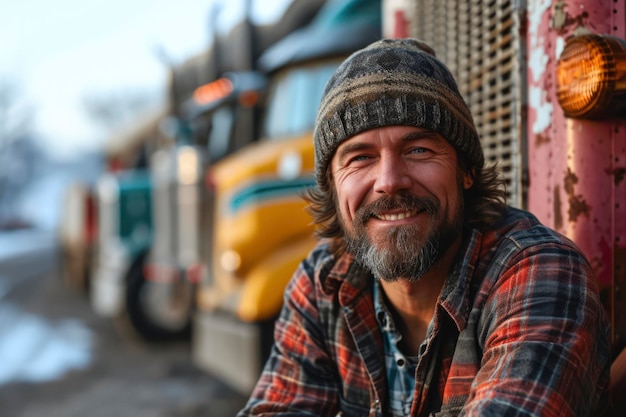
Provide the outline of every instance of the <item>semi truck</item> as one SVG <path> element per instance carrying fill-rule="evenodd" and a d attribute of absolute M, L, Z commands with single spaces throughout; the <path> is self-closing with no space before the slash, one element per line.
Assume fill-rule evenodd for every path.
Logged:
<path fill-rule="evenodd" d="M 125 311 L 123 302 L 125 297 L 123 282 L 126 277 L 138 268 L 137 261 L 151 244 L 153 229 L 152 206 L 152 183 L 148 169 L 148 155 L 168 141 L 161 132 L 160 125 L 166 114 L 167 109 L 159 109 L 147 114 L 135 124 L 116 135 L 107 144 L 105 150 L 105 167 L 97 182 L 92 189 L 97 234 L 93 241 L 93 246 L 88 248 L 92 253 L 91 268 L 86 279 L 87 292 L 94 311 L 99 315 L 114 318 L 120 323 L 124 323 Z"/>
<path fill-rule="evenodd" d="M 574 240 L 590 261 L 597 275 L 603 302 L 612 324 L 612 348 L 614 360 L 611 372 L 611 387 L 615 416 L 626 414 L 626 292 L 626 183 L 624 174 L 626 170 L 626 0 L 541 1 L 516 2 L 505 0 L 464 2 L 424 0 L 383 0 L 383 32 L 386 37 L 418 37 L 433 46 L 439 56 L 451 69 L 474 116 L 487 161 L 498 164 L 507 182 L 509 201 L 512 205 L 530 210 L 544 223 Z"/>

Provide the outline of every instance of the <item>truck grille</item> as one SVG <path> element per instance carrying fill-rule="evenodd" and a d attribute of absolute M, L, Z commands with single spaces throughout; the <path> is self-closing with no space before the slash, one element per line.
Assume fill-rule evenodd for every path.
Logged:
<path fill-rule="evenodd" d="M 527 158 L 523 140 L 526 134 L 526 123 L 522 110 L 526 104 L 525 89 L 526 78 L 523 58 L 525 54 L 524 42 L 520 36 L 521 12 L 515 1 L 497 0 L 488 1 L 476 0 L 464 2 L 453 0 L 415 0 L 409 31 L 411 35 L 425 41 L 434 48 L 438 56 L 451 70 L 457 80 L 461 92 L 471 109 L 477 129 L 481 139 L 487 163 L 497 163 L 506 181 L 509 204 L 518 207 L 526 207 Z"/>

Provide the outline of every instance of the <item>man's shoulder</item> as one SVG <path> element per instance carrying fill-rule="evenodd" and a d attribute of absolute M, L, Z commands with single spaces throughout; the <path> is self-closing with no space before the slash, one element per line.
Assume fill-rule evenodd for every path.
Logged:
<path fill-rule="evenodd" d="M 310 278 L 314 280 L 324 279 L 330 272 L 333 268 L 337 260 L 331 249 L 331 243 L 325 240 L 320 240 L 314 248 L 309 253 L 306 259 L 302 260 L 301 267 Z"/>
<path fill-rule="evenodd" d="M 495 246 L 505 245 L 513 246 L 520 251 L 536 245 L 549 244 L 563 245 L 579 250 L 576 246 L 570 239 L 539 221 L 537 217 L 528 211 L 512 207 L 508 207 L 504 217 L 484 234 L 484 241 L 489 243 L 488 246 Z"/>
<path fill-rule="evenodd" d="M 311 251 L 307 257 L 302 263 L 301 266 L 310 279 L 315 282 L 315 286 L 320 286 L 324 292 L 336 292 L 344 281 L 349 281 L 355 286 L 361 280 L 353 278 L 362 274 L 352 255 L 346 252 L 339 254 L 333 253 L 330 243 L 322 239 Z"/>
<path fill-rule="evenodd" d="M 307 257 L 303 262 L 304 267 L 307 269 L 311 276 L 318 275 L 320 271 L 326 271 L 326 273 L 331 269 L 336 261 L 335 257 L 332 252 L 330 243 L 325 240 L 320 240 L 316 245 L 309 253 Z"/>

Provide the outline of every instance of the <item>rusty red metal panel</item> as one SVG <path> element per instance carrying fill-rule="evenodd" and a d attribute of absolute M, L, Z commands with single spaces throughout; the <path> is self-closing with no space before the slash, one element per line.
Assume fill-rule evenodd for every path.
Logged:
<path fill-rule="evenodd" d="M 613 250 L 614 271 L 611 296 L 612 300 L 612 313 L 614 333 L 614 345 L 621 347 L 626 346 L 626 122 L 615 125 L 614 156 L 614 167 L 611 173 L 614 185 L 613 236 L 614 245 Z"/>
<path fill-rule="evenodd" d="M 614 327 L 614 342 L 622 346 L 626 337 L 626 308 L 622 294 L 626 289 L 626 119 L 606 121 L 577 120 L 565 118 L 556 98 L 555 79 L 555 65 L 568 35 L 586 33 L 609 34 L 626 38 L 626 0 L 612 1 L 603 0 L 559 1 L 529 0 L 527 20 L 528 76 L 528 139 L 529 181 L 528 208 L 545 223 L 568 236 L 577 243 L 589 259 L 597 273 L 607 307 L 612 316 Z"/>

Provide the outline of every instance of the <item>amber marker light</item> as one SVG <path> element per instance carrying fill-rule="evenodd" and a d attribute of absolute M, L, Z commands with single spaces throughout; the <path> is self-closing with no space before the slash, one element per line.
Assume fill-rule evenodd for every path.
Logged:
<path fill-rule="evenodd" d="M 193 98 L 197 104 L 204 105 L 225 97 L 229 95 L 233 90 L 233 84 L 228 78 L 221 78 L 217 80 L 199 87 L 193 92 Z"/>
<path fill-rule="evenodd" d="M 556 67 L 557 83 L 557 97 L 566 117 L 592 119 L 597 119 L 615 117 L 626 117 L 626 40 L 606 35 L 591 34 L 572 37 L 567 40 Z"/>

